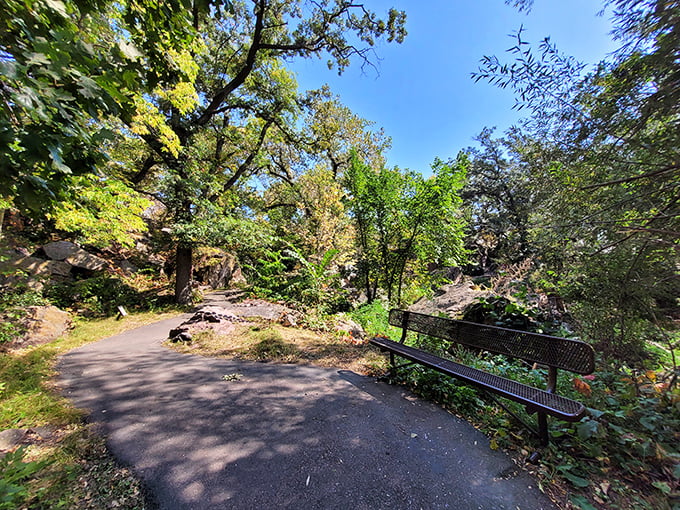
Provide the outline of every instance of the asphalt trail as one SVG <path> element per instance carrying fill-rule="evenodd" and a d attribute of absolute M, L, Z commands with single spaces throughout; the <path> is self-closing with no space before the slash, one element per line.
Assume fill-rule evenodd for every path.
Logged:
<path fill-rule="evenodd" d="M 207 358 L 172 352 L 161 345 L 169 330 L 183 321 L 181 317 L 145 326 L 74 350 L 61 357 L 59 382 L 64 393 L 77 407 L 89 410 L 91 421 L 101 423 L 112 453 L 141 477 L 161 509 L 447 509 L 555 509 L 529 476 L 517 469 L 505 454 L 491 450 L 485 437 L 465 422 L 399 388 L 348 371 L 308 366 L 272 364 Z M 232 374 L 240 374 L 240 380 L 224 380 Z"/>

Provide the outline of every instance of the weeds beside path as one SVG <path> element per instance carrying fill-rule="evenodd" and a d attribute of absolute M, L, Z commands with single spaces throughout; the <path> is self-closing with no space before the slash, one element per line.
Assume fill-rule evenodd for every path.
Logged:
<path fill-rule="evenodd" d="M 10 486 L 0 485 L 0 508 L 77 508 L 81 509 L 130 508 L 140 509 L 146 506 L 139 481 L 126 469 L 117 464 L 106 448 L 103 439 L 94 426 L 85 424 L 84 414 L 59 394 L 52 381 L 58 356 L 76 347 L 166 318 L 177 316 L 179 311 L 151 312 L 129 315 L 124 320 L 108 319 L 77 322 L 75 328 L 55 342 L 21 350 L 0 353 L 0 430 L 17 429 L 22 436 L 21 449 L 0 467 L 0 481 L 16 478 Z M 34 473 L 22 470 L 28 461 L 37 461 L 46 465 Z"/>

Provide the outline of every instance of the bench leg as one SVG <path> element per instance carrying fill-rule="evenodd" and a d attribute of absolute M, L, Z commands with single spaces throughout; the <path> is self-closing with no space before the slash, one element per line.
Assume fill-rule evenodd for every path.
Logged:
<path fill-rule="evenodd" d="M 538 411 L 538 429 L 540 441 L 543 446 L 547 446 L 549 443 L 549 439 L 547 419 L 547 414 Z"/>

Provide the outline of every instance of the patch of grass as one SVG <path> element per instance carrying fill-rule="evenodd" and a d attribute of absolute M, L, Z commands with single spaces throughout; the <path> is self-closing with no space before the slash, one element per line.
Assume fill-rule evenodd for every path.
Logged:
<path fill-rule="evenodd" d="M 353 345 L 333 332 L 321 332 L 288 327 L 263 322 L 252 324 L 238 324 L 229 334 L 221 335 L 211 331 L 204 331 L 194 334 L 192 344 L 167 343 L 168 347 L 181 352 L 214 357 L 223 357 L 279 363 L 295 363 L 312 364 L 320 366 L 342 368 L 368 375 L 382 374 L 387 368 L 385 357 L 374 347 L 367 345 Z"/>
<path fill-rule="evenodd" d="M 178 309 L 162 313 L 147 312 L 128 316 L 118 321 L 113 318 L 87 321 L 77 321 L 74 329 L 55 342 L 22 350 L 0 353 L 0 429 L 14 428 L 29 429 L 47 425 L 53 432 L 48 439 L 29 439 L 26 454 L 26 461 L 46 461 L 50 464 L 33 475 L 24 483 L 28 490 L 19 508 L 85 508 L 90 509 L 113 508 L 144 508 L 145 504 L 138 481 L 125 469 L 117 465 L 106 449 L 102 438 L 83 422 L 83 413 L 58 394 L 51 381 L 57 356 L 81 345 L 150 323 L 177 315 Z"/>

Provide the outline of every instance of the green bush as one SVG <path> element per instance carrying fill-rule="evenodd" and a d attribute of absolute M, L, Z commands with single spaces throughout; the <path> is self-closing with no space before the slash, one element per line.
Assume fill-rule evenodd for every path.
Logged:
<path fill-rule="evenodd" d="M 519 301 L 512 300 L 506 297 L 498 296 L 480 297 L 465 309 L 462 318 L 466 321 L 485 324 L 512 329 L 559 336 L 569 336 L 570 332 L 566 330 L 561 322 L 552 318 L 546 313 L 536 308 L 526 306 Z"/>
<path fill-rule="evenodd" d="M 12 510 L 20 507 L 28 495 L 28 490 L 25 483 L 30 477 L 48 465 L 48 462 L 24 462 L 25 448 L 20 448 L 13 452 L 10 452 L 0 459 L 0 510 Z"/>
<path fill-rule="evenodd" d="M 363 305 L 348 313 L 349 316 L 363 327 L 369 337 L 380 335 L 386 335 L 395 340 L 399 339 L 401 334 L 401 329 L 390 326 L 388 320 L 388 315 L 389 311 L 383 302 L 379 300 L 374 301 Z"/>
<path fill-rule="evenodd" d="M 141 292 L 118 278 L 107 276 L 99 276 L 91 278 L 54 284 L 44 290 L 45 295 L 55 306 L 65 309 L 77 309 L 81 315 L 96 317 L 103 317 L 117 315 L 117 306 L 123 306 L 128 309 L 148 310 L 160 305 L 166 298 L 158 295 L 155 291 Z"/>

